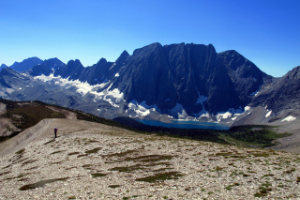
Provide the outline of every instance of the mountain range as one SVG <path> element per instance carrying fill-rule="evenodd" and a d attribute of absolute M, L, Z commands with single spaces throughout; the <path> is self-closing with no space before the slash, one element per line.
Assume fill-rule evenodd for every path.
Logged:
<path fill-rule="evenodd" d="M 13 65 L 9 66 L 11 68 L 15 70 L 20 72 L 24 72 L 30 70 L 33 66 L 41 64 L 44 61 L 36 57 L 31 57 L 26 59 L 25 59 L 21 62 L 14 62 Z M 3 63 L 0 67 L 0 70 L 4 68 L 7 68 L 8 66 L 4 64 Z"/>
<path fill-rule="evenodd" d="M 275 78 L 261 71 L 256 65 L 234 50 L 217 53 L 213 45 L 191 44 L 179 43 L 181 44 L 162 45 L 157 42 L 135 50 L 131 56 L 125 50 L 114 63 L 102 58 L 97 63 L 89 67 L 84 67 L 78 59 L 70 61 L 66 64 L 56 58 L 49 59 L 43 61 L 35 57 L 26 59 L 20 63 L 15 62 L 12 66 L 1 65 L 0 80 L 0 97 L 15 100 L 38 100 L 88 112 L 101 117 L 112 118 L 123 116 L 142 119 L 151 119 L 165 121 L 169 121 L 173 119 L 188 119 L 226 123 L 230 125 L 236 123 L 266 123 L 287 118 L 294 119 L 298 116 L 300 80 L 299 67 L 295 68 L 280 78 Z"/>

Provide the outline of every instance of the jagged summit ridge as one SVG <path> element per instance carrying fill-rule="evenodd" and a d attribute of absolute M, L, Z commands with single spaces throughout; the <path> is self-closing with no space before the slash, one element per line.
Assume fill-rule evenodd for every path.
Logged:
<path fill-rule="evenodd" d="M 52 89 L 54 85 L 72 92 L 63 94 L 53 91 L 51 98 L 49 93 L 41 95 L 30 95 L 41 100 L 46 100 L 50 98 L 52 103 L 60 104 L 65 101 L 64 106 L 70 105 L 79 107 L 82 103 L 91 105 L 87 111 L 97 115 L 112 118 L 118 116 L 126 116 L 153 119 L 153 115 L 157 120 L 162 116 L 169 116 L 182 119 L 196 119 L 217 121 L 229 118 L 235 118 L 233 114 L 243 112 L 246 106 L 271 105 L 279 110 L 284 106 L 275 106 L 278 95 L 283 97 L 284 84 L 298 76 L 294 70 L 288 77 L 279 79 L 274 78 L 261 71 L 256 65 L 236 51 L 231 50 L 218 53 L 212 44 L 205 45 L 201 44 L 185 43 L 162 45 L 158 42 L 136 49 L 131 55 L 124 50 L 114 63 L 102 58 L 95 64 L 85 68 L 78 59 L 72 60 L 65 64 L 57 59 L 47 60 L 31 69 L 29 73 L 36 80 L 43 80 L 45 85 L 49 80 L 56 79 L 47 86 L 40 85 L 39 87 L 46 87 L 47 91 Z M 16 98 L 22 100 L 29 99 L 25 92 Z M 4 93 L 9 96 L 16 93 Z M 269 100 L 274 95 L 274 100 Z M 279 91 L 276 97 L 275 91 Z M 64 100 L 60 99 L 64 96 Z"/>
<path fill-rule="evenodd" d="M 127 103 L 134 102 L 135 105 L 142 104 L 149 108 L 153 108 L 161 113 L 176 115 L 178 114 L 199 117 L 204 114 L 215 114 L 219 112 L 226 112 L 230 109 L 239 110 L 249 104 L 253 98 L 252 94 L 259 90 L 262 84 L 271 77 L 261 71 L 250 61 L 235 51 L 226 51 L 221 53 L 217 53 L 215 47 L 211 44 L 207 45 L 190 43 L 189 45 L 184 43 L 165 45 L 163 46 L 159 43 L 154 43 L 135 50 L 131 56 L 124 50 L 115 62 L 109 62 L 102 57 L 95 65 L 88 67 L 83 67 L 79 60 L 71 60 L 66 65 L 62 65 L 57 68 L 51 68 L 43 65 L 32 69 L 31 75 L 35 76 L 43 74 L 47 76 L 54 71 L 54 76 L 59 77 L 86 82 L 91 85 L 104 84 L 99 88 L 98 86 L 97 92 L 108 91 L 119 91 L 123 98 Z M 47 70 L 42 72 L 43 68 L 47 68 Z M 37 69 L 39 73 L 35 72 Z"/>

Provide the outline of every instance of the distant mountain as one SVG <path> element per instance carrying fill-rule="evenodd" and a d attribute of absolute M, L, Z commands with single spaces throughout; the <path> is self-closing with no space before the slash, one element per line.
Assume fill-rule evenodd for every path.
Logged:
<path fill-rule="evenodd" d="M 47 60 L 46 60 L 39 64 L 34 66 L 29 70 L 29 74 L 33 76 L 38 76 L 44 74 L 46 76 L 48 76 L 56 70 L 66 65 L 63 62 L 56 58 L 52 58 Z"/>
<path fill-rule="evenodd" d="M 257 106 L 259 105 L 265 107 L 269 110 L 272 110 L 273 113 L 280 114 L 281 111 L 290 111 L 300 110 L 300 106 L 299 102 L 300 98 L 300 65 L 291 70 L 287 74 L 280 78 L 275 79 L 270 83 L 266 85 L 261 89 L 252 103 L 253 106 Z"/>
<path fill-rule="evenodd" d="M 272 78 L 262 72 L 251 62 L 246 59 L 235 51 L 229 51 L 217 54 L 213 45 L 179 44 L 161 46 L 158 42 L 139 49 L 135 50 L 132 56 L 128 57 L 126 61 L 121 69 L 117 78 L 113 80 L 111 89 L 118 88 L 128 102 L 135 100 L 142 103 L 144 100 L 147 105 L 156 105 L 163 113 L 167 112 L 176 106 L 180 109 L 184 109 L 189 115 L 196 115 L 205 110 L 211 113 L 226 111 L 230 108 L 238 109 L 247 105 L 253 97 L 251 94 L 259 89 L 265 80 Z"/>
<path fill-rule="evenodd" d="M 2 93 L 0 90 L 0 97 L 3 96 L 3 91 L 6 91 L 9 95 L 13 90 L 11 89 L 16 87 L 16 85 L 22 84 L 27 85 L 27 81 L 28 81 L 31 79 L 23 75 L 9 67 L 6 68 L 2 69 L 0 72 L 0 86 L 1 86 L 3 90 Z"/>
<path fill-rule="evenodd" d="M 32 57 L 30 58 L 25 59 L 21 62 L 16 62 L 12 65 L 10 67 L 15 70 L 19 72 L 22 72 L 30 70 L 33 66 L 40 64 L 43 62 L 42 60 L 36 57 Z"/>
<path fill-rule="evenodd" d="M 134 118 L 168 121 L 172 119 L 191 119 L 231 123 L 235 120 L 240 118 L 246 113 L 250 113 L 249 108 L 258 106 L 267 107 L 273 110 L 273 115 L 289 108 L 300 100 L 298 94 L 299 76 L 297 67 L 279 80 L 263 72 L 253 63 L 234 50 L 217 53 L 213 45 L 189 44 L 182 43 L 180 44 L 162 45 L 158 43 L 154 43 L 138 49 L 136 49 L 131 56 L 125 50 L 115 62 L 109 62 L 102 57 L 94 66 L 84 67 L 78 59 L 72 60 L 65 64 L 56 58 L 46 60 L 30 69 L 26 76 L 7 70 L 0 77 L 1 82 L 4 88 L 0 90 L 0 96 L 18 100 L 37 100 L 81 110 L 100 116 L 108 118 L 127 116 Z M 270 110 L 266 108 L 262 112 L 264 116 Z M 9 77 L 9 73 L 18 77 L 13 79 Z"/>
<path fill-rule="evenodd" d="M 9 67 L 7 65 L 3 64 L 0 66 L 0 71 L 4 68 Z"/>

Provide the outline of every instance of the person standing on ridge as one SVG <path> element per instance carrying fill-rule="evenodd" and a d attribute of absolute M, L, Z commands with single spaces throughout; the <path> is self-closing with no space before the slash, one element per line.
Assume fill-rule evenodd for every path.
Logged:
<path fill-rule="evenodd" d="M 57 128 L 54 128 L 54 133 L 56 139 L 57 137 Z"/>

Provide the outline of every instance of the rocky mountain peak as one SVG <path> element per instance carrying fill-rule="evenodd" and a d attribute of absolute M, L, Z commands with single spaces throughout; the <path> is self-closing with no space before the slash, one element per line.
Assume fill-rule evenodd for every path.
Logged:
<path fill-rule="evenodd" d="M 121 113 L 128 108 L 131 116 L 136 116 L 140 114 L 136 109 L 141 105 L 148 109 L 151 109 L 163 114 L 179 117 L 191 116 L 195 118 L 201 118 L 201 116 L 214 115 L 219 113 L 236 112 L 233 110 L 241 110 L 252 102 L 259 102 L 254 105 L 265 105 L 267 101 L 261 101 L 259 98 L 264 96 L 263 90 L 268 87 L 271 82 L 274 86 L 273 91 L 281 88 L 269 105 L 279 105 L 277 101 L 278 97 L 282 97 L 282 91 L 291 91 L 286 89 L 288 87 L 298 91 L 298 88 L 290 86 L 299 84 L 292 81 L 286 81 L 282 79 L 273 83 L 273 78 L 263 72 L 252 62 L 234 50 L 217 53 L 215 47 L 211 44 L 206 45 L 202 44 L 184 43 L 165 45 L 163 46 L 159 43 L 154 43 L 135 50 L 131 56 L 127 51 L 123 51 L 116 62 L 108 62 L 105 58 L 101 58 L 97 63 L 89 67 L 84 67 L 78 59 L 69 61 L 66 65 L 56 58 L 45 60 L 42 64 L 34 66 L 30 72 L 31 76 L 38 76 L 42 74 L 48 76 L 54 72 L 54 76 L 64 78 L 86 82 L 96 89 L 99 94 L 95 94 L 91 93 L 89 98 L 97 99 L 97 95 L 104 98 L 98 98 L 105 102 L 104 108 L 112 110 L 109 116 L 113 116 L 115 112 Z M 293 70 L 284 77 L 290 80 L 300 79 L 300 67 Z M 100 105 L 95 111 L 102 109 Z M 144 111 L 143 115 L 149 112 Z"/>
<path fill-rule="evenodd" d="M 300 79 L 300 66 L 298 66 L 294 68 L 290 71 L 284 76 L 284 79 Z"/>
<path fill-rule="evenodd" d="M 130 57 L 129 53 L 128 53 L 125 49 L 117 59 L 116 62 L 118 64 L 123 64 L 128 57 Z"/>
<path fill-rule="evenodd" d="M 107 63 L 107 60 L 105 58 L 101 58 L 98 62 L 97 65 L 101 65 Z"/>
<path fill-rule="evenodd" d="M 48 76 L 52 73 L 65 65 L 63 62 L 56 58 L 50 58 L 45 60 L 40 64 L 34 66 L 29 72 L 30 75 L 34 76 L 38 76 L 44 74 L 42 75 Z"/>
<path fill-rule="evenodd" d="M 44 61 L 36 57 L 31 57 L 26 59 L 25 59 L 21 62 L 14 62 L 14 64 L 10 66 L 13 69 L 20 72 L 26 71 L 30 70 L 33 66 L 40 64 Z"/>
<path fill-rule="evenodd" d="M 0 72 L 3 68 L 7 68 L 8 66 L 4 64 L 3 63 L 0 67 Z"/>

